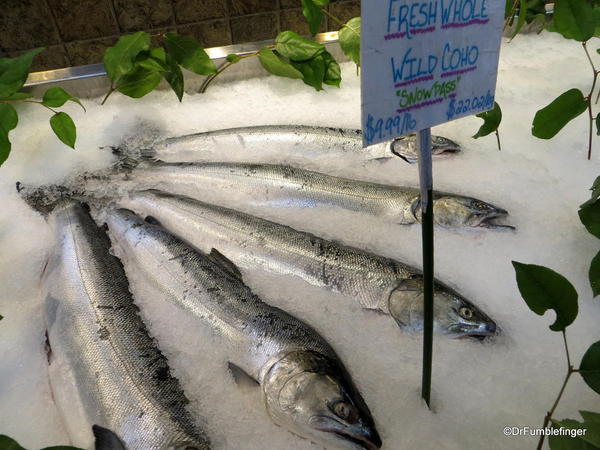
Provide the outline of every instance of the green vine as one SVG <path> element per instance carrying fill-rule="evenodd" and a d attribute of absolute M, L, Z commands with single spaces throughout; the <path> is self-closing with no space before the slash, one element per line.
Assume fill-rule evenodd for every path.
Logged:
<path fill-rule="evenodd" d="M 576 450 L 585 449 L 592 450 L 600 447 L 600 414 L 587 411 L 579 411 L 584 420 L 583 423 L 570 419 L 558 420 L 553 416 L 572 375 L 578 373 L 592 390 L 600 395 L 600 340 L 591 345 L 585 353 L 578 368 L 573 367 L 566 336 L 566 328 L 574 322 L 578 314 L 578 294 L 572 284 L 562 275 L 546 267 L 513 261 L 519 291 L 530 309 L 538 315 L 542 315 L 548 310 L 555 310 L 557 320 L 549 327 L 552 331 L 561 332 L 565 351 L 567 371 L 559 392 L 551 407 L 544 417 L 542 428 L 546 429 L 549 425 L 574 430 L 586 430 L 579 435 L 575 436 L 552 434 L 549 438 L 550 450 Z M 580 206 L 579 215 L 582 223 L 591 234 L 600 239 L 600 177 L 598 177 L 592 187 L 592 198 Z M 600 252 L 592 261 L 588 276 L 594 297 L 600 294 Z M 545 434 L 541 434 L 536 449 L 541 450 L 545 439 Z"/>
<path fill-rule="evenodd" d="M 532 122 L 532 135 L 541 139 L 551 139 L 571 121 L 587 110 L 589 123 L 588 132 L 587 158 L 591 160 L 593 138 L 594 122 L 598 134 L 600 134 L 600 113 L 594 117 L 592 100 L 600 71 L 596 69 L 595 65 L 588 50 L 588 44 L 592 37 L 600 36 L 600 1 L 596 0 L 507 0 L 505 12 L 505 29 L 514 25 L 513 38 L 519 32 L 526 23 L 538 22 L 541 29 L 559 33 L 565 38 L 581 42 L 585 55 L 592 68 L 592 79 L 590 91 L 586 97 L 577 87 L 570 89 L 559 96 L 546 106 L 537 112 Z M 553 10 L 552 16 L 546 13 L 547 4 L 552 6 Z M 598 91 L 596 102 L 600 96 Z"/>

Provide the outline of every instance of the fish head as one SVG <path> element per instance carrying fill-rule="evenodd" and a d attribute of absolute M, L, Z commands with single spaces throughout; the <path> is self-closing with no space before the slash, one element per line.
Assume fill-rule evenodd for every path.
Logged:
<path fill-rule="evenodd" d="M 457 143 L 449 139 L 442 136 L 431 136 L 432 152 L 432 156 L 440 156 L 450 154 L 457 153 L 461 151 L 461 146 Z"/>
<path fill-rule="evenodd" d="M 434 195 L 434 206 L 433 206 L 435 222 L 443 226 L 452 227 L 485 228 L 505 228 L 514 229 L 514 227 L 496 223 L 496 219 L 503 218 L 509 215 L 507 211 L 486 202 L 473 198 L 450 194 L 438 193 Z"/>
<path fill-rule="evenodd" d="M 369 410 L 361 396 L 342 367 L 330 358 L 313 351 L 296 351 L 287 354 L 270 368 L 263 383 L 263 391 L 265 395 L 267 410 L 274 422 L 303 437 L 310 439 L 327 447 L 342 448 L 357 450 L 365 449 L 372 450 L 380 448 L 382 443 Z"/>
<path fill-rule="evenodd" d="M 403 159 L 407 162 L 413 164 L 418 161 L 418 151 L 414 135 L 409 136 L 402 136 L 393 140 L 390 145 L 390 151 L 397 156 Z M 462 151 L 460 145 L 450 139 L 440 136 L 431 136 L 432 150 L 432 157 L 437 158 Z"/>
<path fill-rule="evenodd" d="M 483 337 L 495 334 L 497 328 L 495 322 L 476 306 L 451 289 L 436 282 L 434 289 L 434 329 L 440 333 L 453 338 L 470 336 Z M 415 277 L 402 281 L 393 289 L 389 296 L 388 303 L 389 312 L 401 328 L 417 331 L 421 331 L 423 327 L 424 316 L 423 311 L 424 305 L 423 282 L 422 277 Z"/>

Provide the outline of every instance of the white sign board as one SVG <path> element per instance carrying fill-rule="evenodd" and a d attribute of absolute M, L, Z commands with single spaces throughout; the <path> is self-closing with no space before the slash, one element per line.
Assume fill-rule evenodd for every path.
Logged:
<path fill-rule="evenodd" d="M 495 0 L 362 0 L 361 27 L 362 123 L 364 145 L 370 145 L 466 116 L 480 113 L 493 108 L 505 1 Z"/>

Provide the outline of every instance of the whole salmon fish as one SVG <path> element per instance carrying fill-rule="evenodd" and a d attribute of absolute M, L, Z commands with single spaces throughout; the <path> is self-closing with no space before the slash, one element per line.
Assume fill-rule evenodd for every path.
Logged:
<path fill-rule="evenodd" d="M 145 222 L 128 210 L 112 210 L 107 213 L 106 220 L 115 251 L 122 260 L 127 272 L 134 274 L 140 289 L 152 296 L 173 303 L 195 317 L 200 325 L 212 330 L 226 345 L 230 363 L 260 384 L 268 413 L 274 422 L 301 436 L 309 438 L 328 447 L 372 450 L 381 447 L 381 441 L 368 408 L 337 355 L 327 342 L 311 327 L 281 310 L 265 303 L 244 284 L 236 268 L 221 256 L 202 254 L 160 227 Z"/>
<path fill-rule="evenodd" d="M 110 241 L 104 232 L 98 228 L 86 211 L 77 203 L 64 203 L 56 208 L 49 218 L 56 240 L 55 250 L 45 268 L 43 284 L 47 293 L 45 301 L 50 381 L 53 395 L 72 443 L 79 447 L 90 448 L 96 437 L 96 448 L 109 449 L 147 450 L 188 449 L 204 450 L 210 448 L 208 439 L 196 425 L 186 408 L 187 400 L 177 380 L 171 376 L 166 358 L 160 352 L 141 319 L 128 288 L 128 282 L 120 261 L 109 253 Z"/>
<path fill-rule="evenodd" d="M 416 139 L 415 135 L 404 136 L 391 141 L 363 148 L 361 130 L 300 125 L 262 125 L 209 131 L 165 139 L 142 151 L 144 156 L 168 162 L 196 162 L 222 156 L 233 150 L 237 152 L 243 151 L 246 158 L 263 157 L 270 155 L 274 157 L 282 155 L 286 157 L 300 156 L 304 158 L 316 158 L 328 155 L 353 154 L 366 156 L 368 158 L 383 158 L 397 156 L 412 164 L 417 161 Z M 439 136 L 432 136 L 432 156 L 436 158 L 461 151 L 460 145 L 447 138 Z"/>
<path fill-rule="evenodd" d="M 258 208 L 302 210 L 308 208 L 333 206 L 341 209 L 374 216 L 385 221 L 400 224 L 412 224 L 420 221 L 421 209 L 419 188 L 400 187 L 344 178 L 284 165 L 215 162 L 207 163 L 162 163 L 141 164 L 126 175 L 114 175 L 108 185 L 129 180 L 130 185 L 122 184 L 129 190 L 157 189 L 202 200 L 208 195 L 215 198 L 225 206 L 243 209 L 249 207 Z M 434 192 L 434 217 L 437 224 L 445 227 L 468 228 L 513 228 L 507 225 L 498 224 L 494 220 L 507 216 L 507 211 L 483 201 L 460 195 L 438 192 Z"/>
<path fill-rule="evenodd" d="M 251 269 L 258 268 L 273 273 L 296 276 L 313 285 L 326 288 L 355 299 L 363 308 L 376 310 L 392 316 L 401 328 L 411 330 L 423 330 L 423 284 L 421 272 L 403 263 L 331 241 L 282 225 L 233 210 L 183 197 L 157 191 L 132 192 L 128 197 L 119 200 L 118 204 L 132 210 L 143 217 L 150 216 L 168 230 L 202 251 L 208 252 L 214 247 L 239 267 Z M 451 337 L 476 336 L 492 335 L 496 329 L 495 322 L 465 298 L 436 281 L 434 323 L 436 331 Z"/>

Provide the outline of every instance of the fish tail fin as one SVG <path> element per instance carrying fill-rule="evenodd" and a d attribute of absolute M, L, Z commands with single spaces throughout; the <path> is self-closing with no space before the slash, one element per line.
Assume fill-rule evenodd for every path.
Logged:
<path fill-rule="evenodd" d="M 155 148 L 153 147 L 150 147 L 146 148 L 142 148 L 140 151 L 140 157 L 144 160 L 157 161 L 158 159 L 157 152 Z"/>
<path fill-rule="evenodd" d="M 128 146 L 111 146 L 110 149 L 112 153 L 116 158 L 116 161 L 113 165 L 113 170 L 122 171 L 130 171 L 137 167 L 140 163 L 141 155 L 141 150 L 129 148 Z"/>
<path fill-rule="evenodd" d="M 116 433 L 106 428 L 102 427 L 98 425 L 93 425 L 92 429 L 95 439 L 95 450 L 127 450 L 125 445 Z"/>

